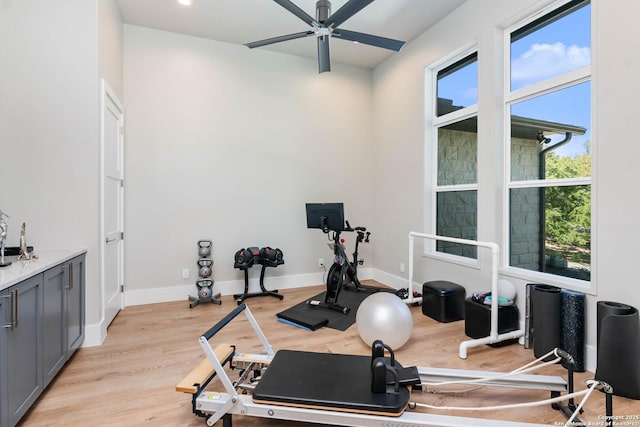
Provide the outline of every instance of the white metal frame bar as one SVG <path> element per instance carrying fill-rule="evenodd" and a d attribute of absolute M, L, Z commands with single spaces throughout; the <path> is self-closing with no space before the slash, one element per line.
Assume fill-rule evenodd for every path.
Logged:
<path fill-rule="evenodd" d="M 491 323 L 489 336 L 482 338 L 464 341 L 460 344 L 459 353 L 459 357 L 463 359 L 467 359 L 467 352 L 468 348 L 475 347 L 486 344 L 492 344 L 524 336 L 524 331 L 521 329 L 503 334 L 498 333 L 498 293 L 498 265 L 500 248 L 496 243 L 471 240 L 414 232 L 409 232 L 409 279 L 407 303 L 422 302 L 422 298 L 413 297 L 414 248 L 414 244 L 415 238 L 419 238 L 463 244 L 479 247 L 487 248 L 491 250 L 491 291 L 493 296 L 491 304 Z"/>
<path fill-rule="evenodd" d="M 398 417 L 308 408 L 259 403 L 253 402 L 251 396 L 239 395 L 233 405 L 228 409 L 228 399 L 221 398 L 221 394 L 210 392 L 204 392 L 196 399 L 196 404 L 199 410 L 206 412 L 213 412 L 218 415 L 207 419 L 207 425 L 212 426 L 226 413 L 231 414 L 283 420 L 311 422 L 327 425 L 362 427 L 451 427 L 548 427 L 548 424 L 537 424 L 474 418 L 405 411 Z M 224 411 L 221 415 L 218 411 Z"/>

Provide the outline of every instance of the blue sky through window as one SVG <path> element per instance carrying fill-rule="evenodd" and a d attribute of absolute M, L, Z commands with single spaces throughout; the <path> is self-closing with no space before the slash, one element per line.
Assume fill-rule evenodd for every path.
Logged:
<path fill-rule="evenodd" d="M 591 61 L 591 35 L 590 26 L 591 6 L 588 4 L 511 43 L 511 89 L 515 90 L 588 65 Z M 587 128 L 585 135 L 574 135 L 571 143 L 559 148 L 556 153 L 562 156 L 573 156 L 586 153 L 591 137 L 590 84 L 584 83 L 578 85 L 514 105 L 511 114 Z M 564 139 L 564 135 L 551 136 L 554 142 Z"/>
<path fill-rule="evenodd" d="M 591 5 L 587 4 L 511 43 L 511 90 L 515 90 L 588 65 L 591 61 L 591 34 L 590 27 Z M 554 93 L 513 105 L 512 114 L 529 118 L 561 123 L 574 126 L 584 127 L 587 132 L 583 135 L 574 135 L 571 143 L 559 148 L 556 153 L 563 156 L 573 156 L 585 153 L 591 137 L 590 84 L 584 83 Z M 478 95 L 478 62 L 474 62 L 438 80 L 438 97 L 452 100 L 454 106 L 465 107 L 476 104 Z M 564 139 L 564 135 L 546 135 L 552 138 L 553 143 Z"/>

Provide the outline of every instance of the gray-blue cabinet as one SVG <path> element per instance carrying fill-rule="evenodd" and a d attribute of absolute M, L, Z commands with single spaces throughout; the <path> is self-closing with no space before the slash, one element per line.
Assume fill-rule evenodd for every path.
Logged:
<path fill-rule="evenodd" d="M 44 307 L 43 320 L 43 344 L 42 349 L 44 368 L 44 386 L 48 385 L 62 367 L 66 361 L 67 357 L 65 337 L 66 333 L 66 315 L 65 311 L 66 299 L 66 283 L 68 283 L 68 262 L 47 270 L 43 274 Z"/>
<path fill-rule="evenodd" d="M 40 360 L 42 345 L 42 332 L 43 288 L 42 275 L 38 275 L 22 282 L 2 292 L 0 300 L 0 317 L 2 324 L 0 343 L 2 354 L 0 358 L 2 365 L 1 374 L 2 388 L 0 392 L 2 404 L 2 426 L 14 426 L 34 402 L 43 390 L 42 364 Z"/>
<path fill-rule="evenodd" d="M 70 277 L 67 288 L 67 305 L 66 310 L 67 322 L 66 326 L 67 332 L 67 358 L 69 358 L 81 345 L 84 340 L 85 334 L 85 255 L 73 258 L 69 263 L 70 267 L 69 273 Z"/>
<path fill-rule="evenodd" d="M 81 344 L 84 338 L 85 311 L 84 306 L 85 256 L 81 255 L 61 263 L 14 285 L 0 292 L 0 386 L 0 426 L 15 426 L 21 418 Z"/>

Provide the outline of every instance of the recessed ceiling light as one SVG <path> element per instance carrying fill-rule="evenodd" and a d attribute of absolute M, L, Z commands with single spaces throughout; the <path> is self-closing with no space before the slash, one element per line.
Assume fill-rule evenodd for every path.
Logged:
<path fill-rule="evenodd" d="M 193 4 L 193 0 L 177 0 L 180 4 L 185 6 L 189 6 Z"/>

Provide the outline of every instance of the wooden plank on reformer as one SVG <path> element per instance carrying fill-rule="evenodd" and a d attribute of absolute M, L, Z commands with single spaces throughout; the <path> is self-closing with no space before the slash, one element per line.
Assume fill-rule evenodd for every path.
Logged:
<path fill-rule="evenodd" d="M 205 357 L 201 362 L 180 381 L 176 386 L 176 391 L 179 392 L 194 394 L 198 392 L 198 387 L 208 380 L 214 373 L 214 369 L 209 359 Z M 229 344 L 223 343 L 217 346 L 214 351 L 217 359 L 222 363 L 234 353 L 234 347 Z"/>
<path fill-rule="evenodd" d="M 257 403 L 265 403 L 288 406 L 292 406 L 394 416 L 400 415 L 404 410 L 410 398 L 409 388 L 401 387 L 397 393 L 371 393 L 371 358 L 366 356 L 310 352 L 290 350 L 279 350 L 275 355 L 264 375 L 253 391 L 253 401 Z"/>

